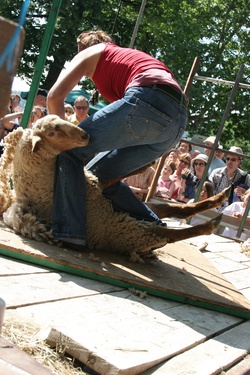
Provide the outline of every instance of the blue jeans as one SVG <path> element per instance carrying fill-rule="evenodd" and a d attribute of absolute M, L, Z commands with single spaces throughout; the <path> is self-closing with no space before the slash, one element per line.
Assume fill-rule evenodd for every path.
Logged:
<path fill-rule="evenodd" d="M 86 236 L 86 225 L 85 198 L 86 190 L 83 167 L 91 160 L 91 170 L 102 182 L 118 177 L 122 177 L 155 160 L 176 145 L 185 130 L 187 119 L 186 110 L 174 99 L 163 92 L 151 87 L 135 87 L 127 90 L 123 98 L 96 112 L 79 125 L 83 129 L 89 134 L 90 138 L 89 144 L 85 147 L 76 148 L 62 153 L 58 156 L 55 180 L 53 214 L 53 233 L 56 238 L 80 240 L 83 244 Z M 126 212 L 137 219 L 160 222 L 159 218 L 142 202 L 135 196 L 128 186 L 120 182 L 113 185 L 103 191 L 103 195 L 111 200 L 115 209 Z M 99 152 L 110 151 L 100 158 L 92 159 Z"/>

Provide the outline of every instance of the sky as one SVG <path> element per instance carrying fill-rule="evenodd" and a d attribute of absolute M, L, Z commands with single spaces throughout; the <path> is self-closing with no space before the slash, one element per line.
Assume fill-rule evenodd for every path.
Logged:
<path fill-rule="evenodd" d="M 18 77 L 14 77 L 12 85 L 12 87 L 11 91 L 29 91 L 29 85 L 28 85 L 22 80 Z"/>

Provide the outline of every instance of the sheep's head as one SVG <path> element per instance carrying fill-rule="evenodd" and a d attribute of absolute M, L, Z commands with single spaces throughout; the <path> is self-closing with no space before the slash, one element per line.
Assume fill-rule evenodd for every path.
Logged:
<path fill-rule="evenodd" d="M 69 122 L 62 119 L 56 115 L 48 115 L 38 120 L 37 120 L 32 129 L 32 151 L 35 152 L 37 151 L 44 141 L 50 145 L 56 150 L 60 152 L 64 151 L 69 150 L 76 147 L 82 147 L 87 145 L 89 141 L 89 136 L 84 130 L 77 126 Z"/>

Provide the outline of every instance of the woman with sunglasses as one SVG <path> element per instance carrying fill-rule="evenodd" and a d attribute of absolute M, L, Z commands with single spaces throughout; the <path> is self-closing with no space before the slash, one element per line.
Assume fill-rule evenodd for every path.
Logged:
<path fill-rule="evenodd" d="M 186 185 L 186 180 L 189 180 L 190 176 L 191 162 L 191 155 L 188 153 L 184 153 L 179 155 L 179 163 L 177 168 L 175 171 L 170 177 L 175 183 L 175 189 L 172 195 L 172 199 L 174 199 L 185 203 L 184 198 L 190 199 L 193 198 L 193 192 Z"/>
<path fill-rule="evenodd" d="M 187 173 L 184 172 L 185 176 L 184 174 L 181 184 L 181 188 L 179 189 L 178 200 L 185 203 L 188 203 L 190 199 L 194 198 L 201 179 L 203 176 L 206 166 L 208 159 L 209 158 L 205 155 L 200 153 L 199 155 L 195 157 L 192 161 L 193 172 Z M 205 180 L 208 180 L 207 176 Z"/>
<path fill-rule="evenodd" d="M 18 94 L 14 93 L 13 92 L 10 96 L 10 107 L 11 113 L 20 112 L 22 112 L 22 108 L 19 106 L 21 99 L 21 98 Z"/>
<path fill-rule="evenodd" d="M 64 108 L 65 110 L 65 118 L 67 118 L 66 116 L 70 116 L 74 114 L 74 110 L 72 106 L 73 105 L 68 104 L 70 103 L 65 103 Z"/>
<path fill-rule="evenodd" d="M 250 188 L 250 175 L 242 170 L 240 168 L 242 161 L 240 154 L 244 154 L 240 147 L 231 147 L 225 159 L 226 163 L 225 167 L 216 169 L 210 174 L 209 179 L 214 185 L 215 194 L 217 194 L 226 188 L 233 185 L 232 193 L 228 199 L 228 200 L 224 202 L 223 208 L 232 203 L 233 199 L 233 193 L 235 192 L 239 197 L 245 193 L 246 189 Z M 239 185 L 244 185 L 244 187 L 239 187 Z"/>

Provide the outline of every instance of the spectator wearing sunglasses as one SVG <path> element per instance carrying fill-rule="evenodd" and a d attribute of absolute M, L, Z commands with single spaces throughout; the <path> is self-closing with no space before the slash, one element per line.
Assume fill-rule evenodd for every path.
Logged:
<path fill-rule="evenodd" d="M 196 157 L 192 159 L 192 163 L 193 171 L 194 176 L 196 176 L 198 180 L 202 180 L 201 179 L 204 173 L 206 165 L 207 165 L 208 160 L 208 156 L 204 154 L 200 153 L 200 154 L 196 156 Z"/>
<path fill-rule="evenodd" d="M 74 104 L 74 106 L 73 107 L 75 112 L 71 115 L 67 117 L 67 120 L 76 125 L 77 125 L 85 120 L 90 116 L 88 115 L 89 109 L 89 103 L 87 98 L 83 96 L 79 96 L 75 99 Z"/>
<path fill-rule="evenodd" d="M 192 172 L 187 173 L 185 170 L 183 176 L 182 174 L 181 186 L 178 193 L 178 198 L 176 199 L 184 203 L 188 203 L 190 200 L 194 198 L 201 179 L 203 176 L 206 166 L 208 159 L 208 157 L 204 154 L 200 154 L 193 159 L 192 158 L 191 164 L 193 168 Z M 207 176 L 205 180 L 208 180 Z"/>
<path fill-rule="evenodd" d="M 65 109 L 65 114 L 66 116 L 70 116 L 74 114 L 74 108 L 69 103 L 65 103 L 64 107 Z"/>
<path fill-rule="evenodd" d="M 215 152 L 213 155 L 211 163 L 208 170 L 208 174 L 209 176 L 214 169 L 215 169 L 224 167 L 225 165 L 224 161 L 219 158 Z M 215 141 L 216 137 L 215 136 L 211 136 L 204 140 L 205 145 L 211 146 L 212 147 Z M 211 149 L 205 148 L 204 149 L 205 154 L 209 157 L 211 153 Z M 218 145 L 219 147 L 219 144 Z"/>
<path fill-rule="evenodd" d="M 240 168 L 242 161 L 240 154 L 243 154 L 242 148 L 233 146 L 229 150 L 225 158 L 226 162 L 226 166 L 222 168 L 217 168 L 210 174 L 209 179 L 214 184 L 214 188 L 215 194 L 217 194 L 227 187 L 234 185 L 230 196 L 224 205 L 223 208 L 229 204 L 231 204 L 235 199 L 234 192 L 236 195 L 237 199 L 241 199 L 241 197 L 250 186 L 250 175 L 242 170 Z"/>
<path fill-rule="evenodd" d="M 21 99 L 21 98 L 18 94 L 14 93 L 13 92 L 10 96 L 10 107 L 11 113 L 20 112 L 22 112 L 22 108 L 19 106 Z"/>
<path fill-rule="evenodd" d="M 191 155 L 188 153 L 183 153 L 185 154 L 180 154 L 179 159 L 179 163 L 177 168 L 174 173 L 169 178 L 175 182 L 175 189 L 172 195 L 172 199 L 179 200 L 183 202 L 184 202 L 184 198 L 187 198 L 187 201 L 195 196 L 193 194 L 193 189 L 190 189 L 190 186 L 187 186 L 186 181 L 187 180 L 189 181 L 190 177 L 191 161 Z M 180 197 L 181 195 L 181 199 L 179 199 Z"/>

